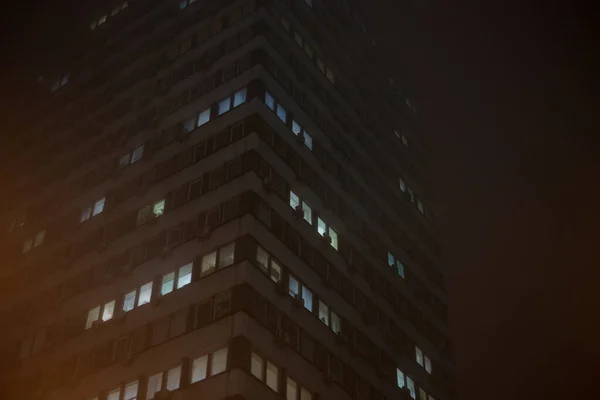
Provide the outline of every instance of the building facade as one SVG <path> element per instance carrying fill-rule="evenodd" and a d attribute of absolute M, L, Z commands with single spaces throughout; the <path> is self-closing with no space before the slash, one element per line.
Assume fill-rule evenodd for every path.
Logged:
<path fill-rule="evenodd" d="M 309 0 L 140 0 L 121 3 L 99 14 L 89 26 L 87 52 L 48 83 L 47 96 L 40 101 L 21 135 L 24 142 L 37 143 L 15 160 L 9 171 L 22 171 L 3 206 L 0 329 L 6 399 L 82 400 L 221 399 L 354 400 L 399 399 L 440 400 L 456 398 L 448 330 L 444 270 L 436 243 L 425 151 L 410 102 L 371 66 L 372 43 L 343 1 Z"/>

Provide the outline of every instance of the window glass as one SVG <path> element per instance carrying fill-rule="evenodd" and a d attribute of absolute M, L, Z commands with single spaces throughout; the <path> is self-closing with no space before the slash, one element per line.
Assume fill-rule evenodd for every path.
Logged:
<path fill-rule="evenodd" d="M 131 157 L 131 164 L 132 164 L 138 161 L 142 158 L 144 149 L 144 146 L 142 145 L 140 146 L 139 146 L 135 149 L 134 150 Z"/>
<path fill-rule="evenodd" d="M 192 365 L 191 384 L 205 379 L 207 375 L 207 368 L 208 356 L 205 356 L 198 358 L 193 361 Z"/>
<path fill-rule="evenodd" d="M 301 35 L 297 32 L 295 32 L 294 37 L 295 40 L 298 45 L 302 47 L 303 41 Z"/>
<path fill-rule="evenodd" d="M 234 94 L 234 102 L 233 107 L 236 107 L 246 102 L 247 90 L 248 89 L 244 88 Z"/>
<path fill-rule="evenodd" d="M 93 215 L 94 216 L 95 216 L 103 212 L 105 203 L 105 198 L 103 198 L 99 200 L 94 204 Z"/>
<path fill-rule="evenodd" d="M 396 264 L 397 270 L 398 275 L 402 277 L 403 278 L 405 278 L 405 269 L 403 263 L 398 260 L 396 260 Z"/>
<path fill-rule="evenodd" d="M 314 52 L 311 46 L 307 43 L 305 43 L 304 46 L 304 50 L 308 57 L 312 59 L 314 55 Z"/>
<path fill-rule="evenodd" d="M 102 321 L 107 321 L 113 318 L 115 305 L 115 300 L 112 300 L 104 305 L 102 317 Z"/>
<path fill-rule="evenodd" d="M 165 275 L 163 275 L 161 287 L 161 295 L 164 295 L 163 296 L 172 292 L 174 287 L 174 278 L 175 274 L 176 273 L 172 272 Z"/>
<path fill-rule="evenodd" d="M 419 400 L 427 400 L 427 393 L 421 388 L 419 388 Z"/>
<path fill-rule="evenodd" d="M 393 255 L 389 252 L 388 253 L 388 265 L 393 266 L 395 265 L 395 259 Z"/>
<path fill-rule="evenodd" d="M 191 283 L 192 277 L 192 269 L 193 263 L 188 263 L 190 264 L 184 265 L 185 266 L 179 268 L 179 273 L 177 281 L 177 289 L 181 288 Z"/>
<path fill-rule="evenodd" d="M 183 133 L 188 133 L 194 130 L 196 126 L 195 116 L 184 121 L 183 124 L 182 129 Z"/>
<path fill-rule="evenodd" d="M 155 217 L 158 217 L 164 214 L 165 202 L 165 200 L 164 199 L 154 203 L 153 208 L 153 213 Z"/>
<path fill-rule="evenodd" d="M 198 115 L 198 120 L 197 127 L 199 127 L 205 124 L 210 121 L 210 108 L 202 112 Z"/>
<path fill-rule="evenodd" d="M 419 347 L 415 347 L 415 351 L 416 361 L 420 366 L 423 366 L 424 365 L 423 358 L 423 354 L 420 348 Z"/>
<path fill-rule="evenodd" d="M 397 369 L 397 384 L 399 388 L 404 388 L 405 385 L 404 374 L 400 369 Z"/>
<path fill-rule="evenodd" d="M 227 97 L 219 102 L 218 111 L 218 115 L 221 115 L 229 111 L 231 107 L 231 97 Z"/>
<path fill-rule="evenodd" d="M 324 74 L 325 72 L 325 67 L 323 61 L 319 58 L 317 58 L 317 65 L 320 71 L 321 70 Z"/>
<path fill-rule="evenodd" d="M 306 202 L 302 202 L 302 208 L 304 215 L 303 217 L 305 221 L 312 225 L 312 209 Z"/>
<path fill-rule="evenodd" d="M 93 323 L 99 319 L 100 310 L 100 306 L 97 306 L 89 311 L 86 323 L 86 329 L 87 329 L 91 328 Z"/>
<path fill-rule="evenodd" d="M 120 398 L 120 390 L 121 389 L 117 388 L 108 393 L 107 398 L 107 400 L 119 400 Z"/>
<path fill-rule="evenodd" d="M 211 253 L 210 253 L 202 257 L 201 270 L 201 276 L 204 276 L 213 272 L 215 268 L 216 264 L 216 255 L 217 255 L 216 251 Z"/>
<path fill-rule="evenodd" d="M 299 198 L 294 192 L 290 191 L 290 207 L 294 209 L 298 206 L 300 202 Z"/>
<path fill-rule="evenodd" d="M 33 243 L 33 240 L 31 239 L 29 239 L 25 241 L 23 246 L 22 253 L 26 253 L 30 251 L 32 247 Z"/>
<path fill-rule="evenodd" d="M 227 347 L 212 354 L 211 365 L 211 376 L 218 374 L 226 370 L 227 358 Z"/>
<path fill-rule="evenodd" d="M 261 380 L 263 380 L 263 372 L 262 374 L 264 360 L 260 356 L 255 353 L 252 353 L 251 366 L 251 373 L 257 378 Z"/>
<path fill-rule="evenodd" d="M 153 375 L 148 379 L 146 400 L 151 400 L 154 398 L 155 394 L 161 390 L 162 384 L 163 373 L 161 371 L 160 373 Z"/>
<path fill-rule="evenodd" d="M 331 83 L 334 83 L 335 77 L 334 78 L 334 73 L 329 69 L 327 69 L 326 75 L 328 79 Z"/>
<path fill-rule="evenodd" d="M 135 306 L 135 302 L 137 291 L 138 290 L 133 290 L 125 295 L 124 297 L 123 306 L 123 311 L 127 312 L 132 310 Z"/>
<path fill-rule="evenodd" d="M 424 205 L 421 200 L 417 200 L 417 204 L 418 208 L 421 213 L 424 213 Z"/>
<path fill-rule="evenodd" d="M 299 135 L 301 133 L 302 129 L 300 125 L 294 120 L 292 122 L 292 130 L 294 134 Z"/>
<path fill-rule="evenodd" d="M 432 368 L 431 359 L 430 361 L 429 357 L 425 356 L 424 358 L 425 364 L 425 369 L 430 375 L 432 372 Z"/>
<path fill-rule="evenodd" d="M 178 366 L 168 371 L 166 388 L 168 391 L 172 391 L 178 389 L 180 385 L 181 370 L 181 366 Z"/>
<path fill-rule="evenodd" d="M 406 386 L 410 392 L 411 398 L 415 399 L 416 397 L 416 390 L 414 382 L 411 378 L 407 376 L 406 379 Z"/>
<path fill-rule="evenodd" d="M 312 400 L 312 395 L 306 388 L 302 387 L 301 390 L 301 395 L 300 400 Z"/>
<path fill-rule="evenodd" d="M 298 282 L 294 277 L 290 275 L 289 278 L 289 292 L 290 296 L 295 297 L 299 294 L 299 286 Z"/>
<path fill-rule="evenodd" d="M 324 236 L 327 231 L 327 227 L 324 221 L 320 218 L 318 218 L 318 224 L 317 229 L 318 227 L 318 233 L 322 236 Z"/>
<path fill-rule="evenodd" d="M 259 246 L 257 246 L 257 261 L 260 267 L 266 272 L 268 269 L 268 265 L 269 255 L 264 249 Z"/>
<path fill-rule="evenodd" d="M 130 157 L 129 153 L 122 155 L 121 158 L 119 160 L 119 167 L 123 167 L 128 165 L 130 162 Z"/>
<path fill-rule="evenodd" d="M 44 230 L 39 232 L 38 232 L 35 237 L 33 244 L 33 247 L 37 247 L 43 243 L 45 237 L 46 231 Z"/>
<path fill-rule="evenodd" d="M 265 103 L 271 110 L 275 110 L 275 101 L 271 94 L 268 92 L 266 92 L 265 97 Z"/>
<path fill-rule="evenodd" d="M 341 331 L 341 322 L 340 318 L 336 313 L 332 311 L 331 314 L 331 328 L 334 333 L 339 334 Z"/>
<path fill-rule="evenodd" d="M 406 191 L 406 185 L 405 181 L 401 178 L 399 178 L 399 186 L 401 191 L 404 192 Z"/>
<path fill-rule="evenodd" d="M 233 264 L 234 260 L 235 246 L 235 242 L 233 242 L 229 244 L 220 248 L 219 251 L 219 268 L 223 268 Z"/>
<path fill-rule="evenodd" d="M 302 289 L 302 297 L 304 305 L 304 308 L 312 312 L 313 296 L 311 291 L 305 286 L 303 286 Z"/>
<path fill-rule="evenodd" d="M 331 238 L 331 245 L 334 249 L 338 250 L 338 236 L 336 231 L 335 231 L 331 228 L 329 228 L 329 234 Z"/>
<path fill-rule="evenodd" d="M 133 400 L 137 399 L 137 397 L 139 384 L 138 380 L 130 383 L 125 386 L 125 391 L 124 395 L 123 400 Z"/>
<path fill-rule="evenodd" d="M 286 400 L 297 400 L 297 393 L 298 391 L 297 384 L 295 381 L 288 377 L 287 379 L 286 390 Z"/>
<path fill-rule="evenodd" d="M 266 376 L 266 383 L 268 387 L 277 392 L 278 390 L 278 377 L 279 371 L 278 367 L 273 364 L 272 363 L 267 361 Z"/>
<path fill-rule="evenodd" d="M 83 222 L 87 220 L 91 217 L 91 207 L 88 207 L 82 211 L 80 218 L 80 222 Z"/>
<path fill-rule="evenodd" d="M 138 306 L 140 306 L 149 303 L 151 300 L 153 282 L 149 282 L 145 284 L 140 288 L 140 293 L 138 301 Z"/>
<path fill-rule="evenodd" d="M 307 148 L 312 151 L 313 147 L 313 142 L 312 135 L 305 130 L 304 133 L 304 137 L 305 141 L 304 143 Z"/>
<path fill-rule="evenodd" d="M 329 316 L 329 307 L 323 302 L 319 300 L 319 318 L 321 322 L 328 326 L 330 325 Z"/>
<path fill-rule="evenodd" d="M 98 21 L 98 25 L 100 25 L 106 22 L 107 16 L 105 15 L 101 17 Z"/>
<path fill-rule="evenodd" d="M 281 280 L 281 267 L 275 260 L 271 260 L 271 266 L 270 275 L 271 279 L 275 282 L 280 282 Z"/>
<path fill-rule="evenodd" d="M 276 113 L 278 117 L 281 121 L 285 123 L 287 118 L 287 112 L 285 108 L 282 105 L 278 104 L 277 107 L 277 111 Z"/>

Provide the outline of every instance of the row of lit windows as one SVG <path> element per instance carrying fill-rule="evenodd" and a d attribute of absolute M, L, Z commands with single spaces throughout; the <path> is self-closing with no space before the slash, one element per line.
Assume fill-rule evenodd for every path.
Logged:
<path fill-rule="evenodd" d="M 292 209 L 294 209 L 295 213 L 311 225 L 314 223 L 313 216 L 312 207 L 305 201 L 292 191 L 290 191 L 290 199 L 289 204 Z M 327 224 L 324 220 L 317 216 L 316 225 L 317 223 L 317 231 L 334 249 L 338 250 L 338 235 L 336 231 Z"/>
<path fill-rule="evenodd" d="M 412 399 L 417 399 L 417 392 L 418 394 L 418 400 L 435 400 L 435 398 L 427 393 L 423 388 L 417 388 L 414 381 L 407 375 L 399 369 L 397 369 L 397 386 L 408 391 Z"/>
<path fill-rule="evenodd" d="M 408 195 L 410 200 L 412 203 L 416 203 L 418 209 L 422 214 L 426 215 L 427 213 L 425 205 L 422 201 L 422 200 L 417 197 L 412 190 L 406 183 L 402 178 L 399 178 L 399 187 L 402 192 Z"/>
<path fill-rule="evenodd" d="M 53 82 L 52 86 L 51 87 L 51 91 L 54 92 L 58 90 L 60 88 L 66 85 L 69 81 L 69 74 L 65 74 L 63 77 Z"/>
<path fill-rule="evenodd" d="M 265 103 L 271 110 L 275 112 L 278 118 L 285 124 L 287 120 L 288 111 L 283 105 L 276 101 L 274 97 L 267 91 L 265 94 Z M 292 122 L 292 133 L 298 137 L 299 139 L 303 140 L 305 146 L 310 150 L 312 150 L 313 144 L 312 136 L 307 130 L 302 128 L 300 124 L 294 120 Z"/>
<path fill-rule="evenodd" d="M 33 249 L 39 246 L 44 242 L 46 232 L 47 231 L 44 230 L 40 231 L 32 238 L 26 239 L 23 245 L 22 252 L 23 253 L 27 253 Z"/>
<path fill-rule="evenodd" d="M 247 99 L 247 88 L 243 88 L 236 92 L 232 95 L 220 100 L 218 104 L 217 115 L 220 116 L 245 103 Z M 193 131 L 193 130 L 202 126 L 211 120 L 211 108 L 202 111 L 197 115 L 183 122 L 183 131 L 187 133 Z"/>
<path fill-rule="evenodd" d="M 108 16 L 106 14 L 102 16 L 97 20 L 92 22 L 89 26 L 90 30 L 93 30 L 102 25 L 107 21 Z M 117 15 L 121 10 L 123 10 L 128 7 L 128 2 L 126 1 L 123 3 L 115 7 L 111 10 L 110 17 L 113 17 Z"/>
<path fill-rule="evenodd" d="M 310 391 L 288 376 L 285 381 L 285 386 L 279 384 L 282 378 L 282 372 L 280 368 L 265 358 L 253 351 L 251 357 L 251 363 L 250 370 L 252 375 L 262 382 L 269 388 L 275 392 L 280 393 L 281 389 L 285 389 L 285 400 L 312 400 L 312 395 Z"/>
<path fill-rule="evenodd" d="M 128 165 L 133 164 L 140 160 L 143 156 L 144 149 L 144 145 L 142 144 L 129 152 L 121 156 L 118 163 L 119 167 L 124 167 Z"/>

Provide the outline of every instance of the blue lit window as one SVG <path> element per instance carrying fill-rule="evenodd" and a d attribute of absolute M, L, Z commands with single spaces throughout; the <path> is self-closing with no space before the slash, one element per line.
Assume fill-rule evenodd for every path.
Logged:
<path fill-rule="evenodd" d="M 313 140 L 312 141 L 312 137 L 305 129 L 304 133 L 304 137 L 305 141 L 304 143 L 307 148 L 311 150 L 312 150 Z"/>
<path fill-rule="evenodd" d="M 280 120 L 284 122 L 285 124 L 287 116 L 287 112 L 284 107 L 279 104 L 278 103 L 276 113 Z"/>
<path fill-rule="evenodd" d="M 265 103 L 271 110 L 275 110 L 275 101 L 271 94 L 268 92 L 266 92 L 265 97 Z"/>
<path fill-rule="evenodd" d="M 210 121 L 210 108 L 204 111 L 199 114 L 198 119 L 197 127 L 199 127 L 205 124 Z"/>
<path fill-rule="evenodd" d="M 234 108 L 246 102 L 247 89 L 245 88 L 235 93 L 234 98 L 234 102 L 233 106 Z"/>
<path fill-rule="evenodd" d="M 300 134 L 302 129 L 300 125 L 295 121 L 293 119 L 292 124 L 292 130 L 295 135 L 299 135 Z"/>
<path fill-rule="evenodd" d="M 228 97 L 220 101 L 218 109 L 218 115 L 221 115 L 229 111 L 231 107 L 231 97 Z"/>

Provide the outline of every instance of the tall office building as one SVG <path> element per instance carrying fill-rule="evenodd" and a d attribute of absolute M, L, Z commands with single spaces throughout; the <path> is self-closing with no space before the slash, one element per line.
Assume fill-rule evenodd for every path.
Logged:
<path fill-rule="evenodd" d="M 443 273 L 435 239 L 428 172 L 413 106 L 372 66 L 373 44 L 342 0 L 140 0 L 121 3 L 96 14 L 76 55 L 42 85 L 46 92 L 17 125 L 23 148 L 7 170 L 18 184 L 3 188 L 0 311 L 3 375 L 7 399 L 79 400 L 186 399 L 308 400 L 455 399 Z"/>

